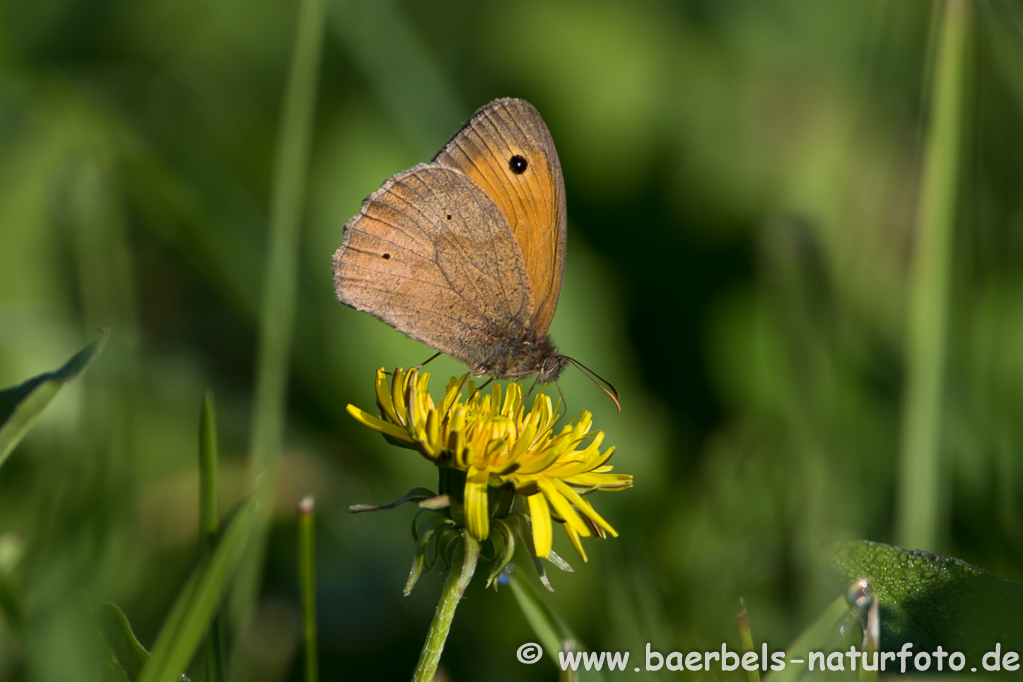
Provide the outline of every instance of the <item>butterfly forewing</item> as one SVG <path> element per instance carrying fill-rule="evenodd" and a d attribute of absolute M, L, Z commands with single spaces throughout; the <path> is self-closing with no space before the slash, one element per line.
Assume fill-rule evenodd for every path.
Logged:
<path fill-rule="evenodd" d="M 434 163 L 464 172 L 496 204 L 514 235 L 531 286 L 534 307 L 529 326 L 539 335 L 546 334 L 556 309 L 562 282 L 566 252 L 567 216 L 563 179 L 559 160 L 549 131 L 541 116 L 531 104 L 522 100 L 506 99 L 495 101 L 480 109 L 435 157 Z"/>
<path fill-rule="evenodd" d="M 411 337 L 473 366 L 486 357 L 487 349 L 507 336 L 511 328 L 528 324 L 534 314 L 528 277 L 505 217 L 493 200 L 463 173 L 431 164 L 419 166 L 393 177 L 363 202 L 362 209 L 346 226 L 342 245 L 334 255 L 334 279 L 337 296 L 343 303 L 372 314 Z"/>

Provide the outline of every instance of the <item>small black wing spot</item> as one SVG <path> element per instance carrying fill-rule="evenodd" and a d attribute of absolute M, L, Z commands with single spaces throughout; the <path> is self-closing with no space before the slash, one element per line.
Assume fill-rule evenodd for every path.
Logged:
<path fill-rule="evenodd" d="M 382 256 L 383 259 L 390 259 L 391 255 L 388 253 L 383 253 Z"/>
<path fill-rule="evenodd" d="M 509 159 L 509 168 L 515 175 L 522 175 L 528 167 L 528 161 L 522 156 L 516 154 Z"/>

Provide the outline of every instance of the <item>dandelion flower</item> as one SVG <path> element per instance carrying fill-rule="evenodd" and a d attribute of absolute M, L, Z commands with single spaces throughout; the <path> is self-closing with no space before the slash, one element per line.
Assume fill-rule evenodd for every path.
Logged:
<path fill-rule="evenodd" d="M 497 384 L 487 393 L 476 391 L 473 382 L 468 382 L 465 399 L 463 392 L 467 377 L 451 379 L 441 403 L 435 404 L 427 389 L 430 375 L 414 369 L 404 371 L 399 368 L 389 376 L 379 369 L 375 381 L 379 418 L 349 404 L 348 411 L 360 422 L 384 435 L 391 443 L 416 450 L 441 470 L 442 493 L 446 492 L 463 507 L 465 529 L 479 542 L 490 538 L 492 524 L 510 515 L 515 496 L 524 497 L 531 524 L 534 555 L 540 558 L 551 558 L 553 522 L 560 523 L 580 558 L 587 560 L 580 538 L 618 536 L 615 530 L 583 496 L 596 490 L 621 490 L 632 486 L 632 476 L 613 472 L 608 462 L 615 448 L 599 451 L 605 435 L 592 429 L 591 414 L 585 410 L 555 434 L 558 417 L 550 398 L 541 392 L 535 397 L 529 410 L 524 409 L 521 387 L 511 382 L 504 391 Z M 445 480 L 456 482 L 451 490 L 444 491 Z"/>

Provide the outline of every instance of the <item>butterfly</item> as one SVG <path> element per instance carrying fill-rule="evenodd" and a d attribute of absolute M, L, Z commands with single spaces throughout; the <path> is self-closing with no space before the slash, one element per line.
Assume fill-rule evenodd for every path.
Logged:
<path fill-rule="evenodd" d="M 334 289 L 341 303 L 377 317 L 402 333 L 468 365 L 473 375 L 512 380 L 534 375 L 541 384 L 556 380 L 570 361 L 589 373 L 580 363 L 558 352 L 548 334 L 561 291 L 566 257 L 567 213 L 563 175 L 553 139 L 537 109 L 522 99 L 498 99 L 480 108 L 430 161 L 393 176 L 364 201 L 358 213 L 345 225 L 343 243 L 333 256 Z"/>

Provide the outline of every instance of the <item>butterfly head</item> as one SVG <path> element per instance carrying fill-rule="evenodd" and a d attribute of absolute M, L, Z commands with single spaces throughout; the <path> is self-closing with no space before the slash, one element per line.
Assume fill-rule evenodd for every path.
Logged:
<path fill-rule="evenodd" d="M 560 355 L 555 352 L 543 358 L 537 376 L 538 383 L 551 383 L 557 380 L 570 360 L 567 356 Z"/>

